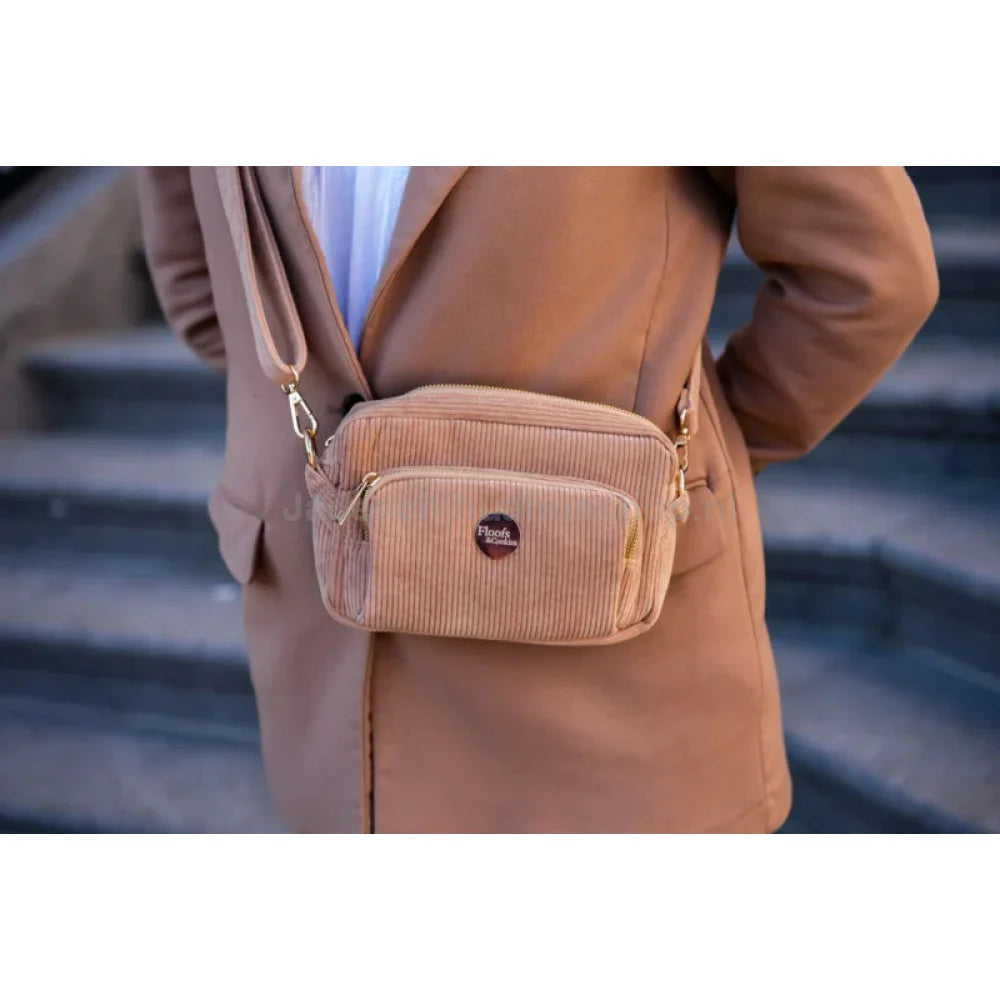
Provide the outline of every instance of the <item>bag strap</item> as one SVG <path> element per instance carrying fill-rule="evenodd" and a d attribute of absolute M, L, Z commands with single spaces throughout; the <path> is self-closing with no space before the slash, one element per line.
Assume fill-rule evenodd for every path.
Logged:
<path fill-rule="evenodd" d="M 299 380 L 308 360 L 308 351 L 304 333 L 269 219 L 263 205 L 253 167 L 215 167 L 224 210 L 237 258 L 241 281 L 248 308 L 259 363 L 265 375 L 284 391 L 288 399 L 294 433 L 303 441 L 308 463 L 313 469 L 317 465 L 315 439 L 318 425 L 315 417 L 299 390 Z M 275 304 L 279 312 L 278 323 L 290 339 L 291 361 L 286 361 L 273 338 L 258 280 L 258 258 L 261 271 L 270 281 L 275 291 Z"/>
<path fill-rule="evenodd" d="M 271 225 L 263 204 L 253 167 L 215 167 L 225 214 L 236 253 L 242 285 L 247 304 L 259 362 L 265 375 L 282 388 L 288 398 L 294 432 L 303 441 L 309 465 L 316 467 L 316 419 L 299 391 L 299 379 L 308 359 L 306 340 Z M 690 438 L 696 433 L 702 369 L 702 345 L 700 341 L 676 409 L 679 433 L 674 442 L 679 458 L 678 484 L 683 493 Z M 290 339 L 291 361 L 286 361 L 274 340 L 259 285 L 258 272 L 264 275 L 275 291 L 273 307 L 278 311 L 278 323 Z"/>
<path fill-rule="evenodd" d="M 224 209 L 237 256 L 242 284 L 247 301 L 251 304 L 250 315 L 259 361 L 266 376 L 279 384 L 298 377 L 306 365 L 308 353 L 304 334 L 268 217 L 264 209 L 254 171 L 249 167 L 216 167 Z M 259 266 L 277 291 L 276 304 L 283 315 L 279 317 L 290 340 L 292 361 L 285 361 L 272 336 L 260 292 L 256 272 Z M 258 235 L 259 247 L 254 247 L 252 234 Z M 259 265 L 255 260 L 255 249 L 259 258 Z"/>

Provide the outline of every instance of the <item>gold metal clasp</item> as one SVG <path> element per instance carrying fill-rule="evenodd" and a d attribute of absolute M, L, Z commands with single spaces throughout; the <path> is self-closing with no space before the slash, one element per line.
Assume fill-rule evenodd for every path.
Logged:
<path fill-rule="evenodd" d="M 293 378 L 280 386 L 287 397 L 294 432 L 303 442 L 308 463 L 314 470 L 317 466 L 315 438 L 318 427 L 317 421 L 311 409 L 300 393 L 298 379 L 298 372 L 292 368 Z"/>
<path fill-rule="evenodd" d="M 686 491 L 686 474 L 689 462 L 689 451 L 690 433 L 687 421 L 688 412 L 687 408 L 682 408 L 679 417 L 679 433 L 674 442 L 675 450 L 678 460 L 677 478 L 678 494 L 683 495 Z"/>

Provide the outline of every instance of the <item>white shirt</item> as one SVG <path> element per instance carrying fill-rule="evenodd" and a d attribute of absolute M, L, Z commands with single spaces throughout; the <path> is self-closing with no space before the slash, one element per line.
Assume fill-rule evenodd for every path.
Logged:
<path fill-rule="evenodd" d="M 348 327 L 355 350 L 359 346 L 364 319 L 388 250 L 408 173 L 410 167 L 344 166 L 303 166 L 302 185 L 305 204 L 325 257 L 340 310 Z"/>

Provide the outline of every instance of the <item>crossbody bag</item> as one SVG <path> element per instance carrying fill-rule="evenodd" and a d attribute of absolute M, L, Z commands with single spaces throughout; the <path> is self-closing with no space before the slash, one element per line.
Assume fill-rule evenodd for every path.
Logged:
<path fill-rule="evenodd" d="M 672 441 L 657 425 L 633 412 L 608 405 L 507 388 L 475 385 L 427 385 L 391 398 L 363 401 L 352 407 L 320 451 L 316 446 L 318 424 L 299 387 L 308 356 L 305 336 L 252 167 L 217 167 L 217 178 L 236 254 L 261 368 L 287 396 L 294 431 L 304 445 L 317 579 L 324 607 L 337 622 L 365 630 L 557 645 L 607 644 L 636 636 L 656 623 L 671 577 L 677 527 L 689 514 L 685 478 L 701 373 L 699 349 L 677 404 L 678 434 Z M 257 269 L 266 268 L 274 294 L 265 310 Z M 290 348 L 290 361 L 280 353 L 270 330 L 274 318 Z"/>

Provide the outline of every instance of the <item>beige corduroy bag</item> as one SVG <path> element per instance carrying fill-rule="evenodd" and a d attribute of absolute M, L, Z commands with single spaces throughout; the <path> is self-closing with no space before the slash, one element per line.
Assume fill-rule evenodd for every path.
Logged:
<path fill-rule="evenodd" d="M 304 443 L 317 576 L 324 606 L 337 621 L 367 630 L 562 645 L 604 644 L 625 640 L 650 628 L 660 614 L 671 574 L 677 526 L 689 513 L 684 478 L 701 372 L 699 351 L 678 404 L 679 436 L 672 442 L 657 425 L 632 412 L 601 404 L 490 386 L 428 385 L 396 397 L 356 403 L 318 454 L 315 421 L 297 386 L 308 355 L 304 335 L 251 167 L 218 167 L 219 184 L 237 255 L 262 369 L 288 396 L 295 431 Z M 270 304 L 293 349 L 293 363 L 284 362 L 272 337 L 257 278 L 258 265 L 267 269 L 276 301 Z M 251 241 L 247 213 L 253 216 L 255 239 Z"/>

